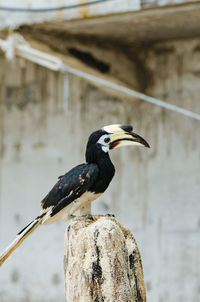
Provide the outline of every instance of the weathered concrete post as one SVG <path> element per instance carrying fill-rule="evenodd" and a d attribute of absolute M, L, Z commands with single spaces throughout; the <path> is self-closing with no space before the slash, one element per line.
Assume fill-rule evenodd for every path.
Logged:
<path fill-rule="evenodd" d="M 64 264 L 65 276 L 66 302 L 101 302 L 105 301 L 112 302 L 145 302 L 146 298 L 142 266 L 140 255 L 136 242 L 132 234 L 120 224 L 117 220 L 112 217 L 96 215 L 98 216 L 93 216 L 93 220 L 80 217 L 73 219 L 66 230 L 65 239 L 65 249 Z"/>

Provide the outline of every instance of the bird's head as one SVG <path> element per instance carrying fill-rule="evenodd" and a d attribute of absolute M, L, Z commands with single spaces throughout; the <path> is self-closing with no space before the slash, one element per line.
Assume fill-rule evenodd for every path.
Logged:
<path fill-rule="evenodd" d="M 115 149 L 119 147 L 126 146 L 144 146 L 149 148 L 150 147 L 148 143 L 140 136 L 132 131 L 133 127 L 130 125 L 126 125 L 114 124 L 116 125 L 111 125 L 105 126 L 101 129 L 92 133 L 89 138 L 88 141 L 86 151 L 86 161 L 89 162 L 94 162 L 96 161 L 96 157 L 100 155 L 107 154 L 109 150 Z"/>

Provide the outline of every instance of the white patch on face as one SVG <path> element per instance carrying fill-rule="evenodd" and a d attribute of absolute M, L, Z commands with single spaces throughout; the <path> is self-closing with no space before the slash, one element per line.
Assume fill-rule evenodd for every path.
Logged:
<path fill-rule="evenodd" d="M 123 132 L 125 131 L 121 128 L 119 127 L 123 125 L 121 124 L 112 124 L 114 125 L 109 125 L 102 128 L 102 130 L 106 131 L 108 133 Z"/>
<path fill-rule="evenodd" d="M 110 139 L 110 135 L 108 134 L 104 134 L 106 135 L 102 135 L 97 142 L 99 144 L 102 146 L 102 150 L 105 152 L 108 152 L 109 150 Z"/>
<path fill-rule="evenodd" d="M 108 152 L 109 151 L 109 147 L 105 146 L 102 146 L 102 150 L 105 152 Z"/>

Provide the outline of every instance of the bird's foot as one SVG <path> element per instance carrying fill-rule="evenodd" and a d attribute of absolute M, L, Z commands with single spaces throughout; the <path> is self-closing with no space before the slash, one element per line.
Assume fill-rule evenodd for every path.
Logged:
<path fill-rule="evenodd" d="M 94 220 L 93 216 L 91 214 L 88 214 L 80 216 L 90 220 Z"/>
<path fill-rule="evenodd" d="M 113 214 L 109 214 L 109 213 L 104 216 L 113 217 L 115 218 L 115 215 Z"/>

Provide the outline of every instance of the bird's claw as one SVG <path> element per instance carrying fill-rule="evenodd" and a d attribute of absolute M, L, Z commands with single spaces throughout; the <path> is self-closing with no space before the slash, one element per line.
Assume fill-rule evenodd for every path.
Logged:
<path fill-rule="evenodd" d="M 115 218 L 115 215 L 113 214 L 109 214 L 109 213 L 104 216 L 113 217 Z"/>
<path fill-rule="evenodd" d="M 91 214 L 88 214 L 80 216 L 90 220 L 94 220 L 93 216 Z"/>

